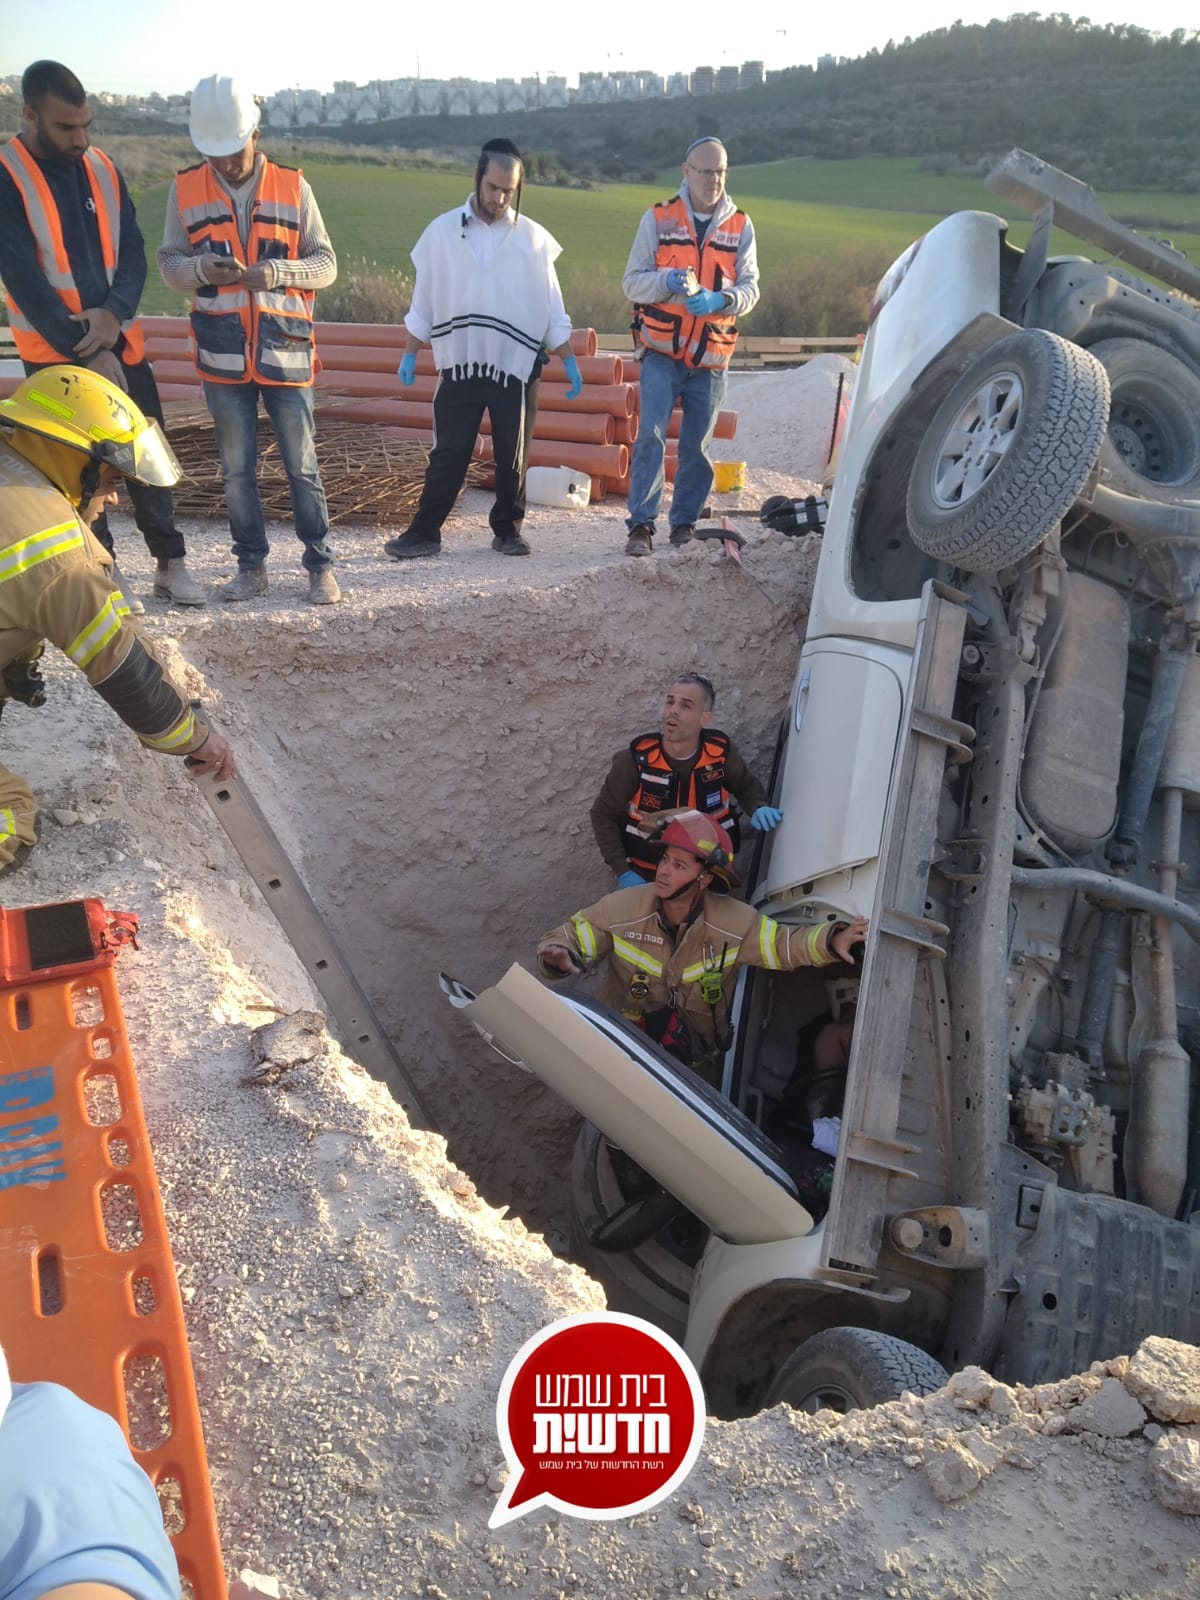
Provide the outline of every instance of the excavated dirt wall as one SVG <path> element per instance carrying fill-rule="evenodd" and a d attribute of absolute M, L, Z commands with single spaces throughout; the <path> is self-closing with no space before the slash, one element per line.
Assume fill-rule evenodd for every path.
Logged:
<path fill-rule="evenodd" d="M 766 780 L 794 665 L 815 550 L 762 536 L 746 559 L 763 589 L 704 545 L 653 564 L 583 564 L 570 582 L 547 582 L 535 561 L 479 580 L 416 573 L 414 590 L 396 602 L 381 594 L 305 629 L 270 615 L 252 626 L 220 612 L 189 623 L 186 649 L 221 697 L 250 783 L 294 841 L 302 873 L 371 997 L 453 1154 L 495 1203 L 510 1203 L 531 1225 L 560 1236 L 563 1189 L 573 1125 L 562 1103 L 480 1045 L 447 1006 L 435 982 L 442 968 L 482 988 L 514 961 L 530 962 L 535 938 L 547 925 L 611 889 L 612 879 L 592 841 L 587 814 L 615 749 L 656 722 L 670 674 L 696 666 L 719 686 L 718 718 Z"/>

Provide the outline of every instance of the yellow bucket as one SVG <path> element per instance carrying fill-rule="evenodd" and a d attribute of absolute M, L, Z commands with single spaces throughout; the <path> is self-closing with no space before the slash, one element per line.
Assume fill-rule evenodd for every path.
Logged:
<path fill-rule="evenodd" d="M 714 463 L 714 488 L 716 492 L 723 493 L 740 490 L 745 487 L 745 477 L 746 463 L 742 461 L 727 462 L 719 461 Z"/>

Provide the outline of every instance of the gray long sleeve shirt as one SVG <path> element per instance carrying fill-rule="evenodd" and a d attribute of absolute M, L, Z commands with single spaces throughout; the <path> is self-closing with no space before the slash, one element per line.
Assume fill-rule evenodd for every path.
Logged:
<path fill-rule="evenodd" d="M 301 177 L 300 258 L 293 260 L 275 258 L 269 262 L 273 275 L 269 288 L 292 286 L 313 292 L 330 286 L 337 278 L 337 259 L 308 181 Z M 202 274 L 202 259 L 193 253 L 179 209 L 176 182 L 172 183 L 168 196 L 163 241 L 156 258 L 160 273 L 168 287 L 187 295 L 208 281 Z M 239 186 L 228 185 L 219 174 L 214 174 L 233 204 L 239 234 L 245 248 L 253 208 L 266 158 L 259 152 L 251 177 Z"/>
<path fill-rule="evenodd" d="M 658 227 L 655 213 L 652 207 L 642 217 L 629 256 L 623 278 L 623 292 L 630 301 L 642 304 L 676 303 L 682 305 L 686 297 L 681 294 L 673 295 L 667 285 L 668 270 L 657 267 Z M 733 297 L 728 314 L 735 317 L 744 316 L 752 310 L 759 298 L 757 253 L 753 224 L 747 216 L 735 260 L 735 278 L 721 287 Z M 723 195 L 709 225 L 710 230 L 738 209 L 728 195 Z M 679 192 L 694 228 L 695 216 L 686 180 L 681 183 Z"/>

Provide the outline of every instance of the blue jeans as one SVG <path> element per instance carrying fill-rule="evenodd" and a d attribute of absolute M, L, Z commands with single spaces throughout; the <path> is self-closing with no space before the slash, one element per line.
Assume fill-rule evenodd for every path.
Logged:
<path fill-rule="evenodd" d="M 669 421 L 676 399 L 681 399 L 682 411 L 677 470 L 670 514 L 671 527 L 695 523 L 712 486 L 713 470 L 707 452 L 726 390 L 726 371 L 690 368 L 683 362 L 647 350 L 641 362 L 641 408 L 639 430 L 632 452 L 627 527 L 645 523 L 653 527 L 661 502 L 664 483 L 665 447 Z"/>
<path fill-rule="evenodd" d="M 262 566 L 269 552 L 263 508 L 257 482 L 258 444 L 258 399 L 260 394 L 273 427 L 281 459 L 288 478 L 295 532 L 304 544 L 303 565 L 310 573 L 324 571 L 335 557 L 327 541 L 330 520 L 317 462 L 311 388 L 275 385 L 203 383 L 203 387 L 220 455 L 233 550 L 241 571 Z"/>

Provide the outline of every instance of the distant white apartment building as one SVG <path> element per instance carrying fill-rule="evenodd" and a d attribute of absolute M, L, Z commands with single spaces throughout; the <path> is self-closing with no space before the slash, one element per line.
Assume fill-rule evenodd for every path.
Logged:
<path fill-rule="evenodd" d="M 691 73 L 676 72 L 666 76 L 647 70 L 579 73 L 578 89 L 569 88 L 565 75 L 551 74 L 484 82 L 460 77 L 447 81 L 417 78 L 374 79 L 365 85 L 339 80 L 328 95 L 314 89 L 286 88 L 260 98 L 265 126 L 279 131 L 382 121 L 416 115 L 497 115 L 577 105 L 596 105 L 653 98 L 725 93 L 761 87 L 766 78 L 762 61 L 749 61 L 740 65 L 696 66 Z M 130 96 L 102 92 L 94 96 L 99 103 L 114 106 L 135 117 L 156 116 L 186 124 L 190 96 Z M 20 74 L 0 78 L 0 97 L 20 94 Z M 819 67 L 834 66 L 834 57 L 821 57 Z"/>

